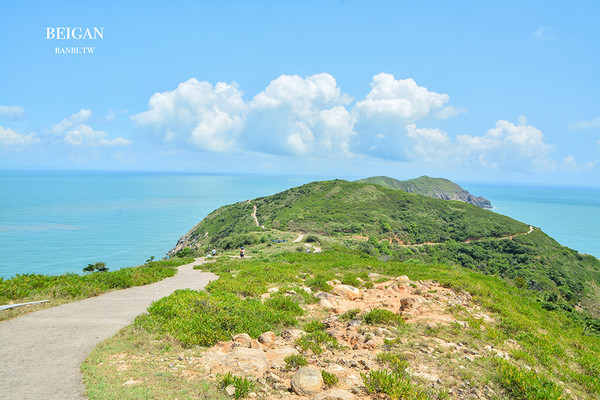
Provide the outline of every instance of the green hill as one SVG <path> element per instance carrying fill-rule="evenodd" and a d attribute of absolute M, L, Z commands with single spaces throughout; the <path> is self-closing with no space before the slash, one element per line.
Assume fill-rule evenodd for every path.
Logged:
<path fill-rule="evenodd" d="M 492 208 L 490 201 L 480 196 L 476 197 L 472 195 L 460 186 L 449 180 L 441 178 L 432 178 L 427 176 L 423 176 L 410 180 L 400 181 L 393 178 L 382 176 L 378 176 L 355 181 L 361 183 L 370 183 L 379 185 L 393 189 L 396 189 L 411 193 L 415 193 L 439 199 L 461 201 L 476 205 L 485 208 Z"/>
<path fill-rule="evenodd" d="M 181 239 L 170 255 L 195 253 L 204 254 L 214 247 L 222 251 L 269 242 L 271 238 L 285 232 L 292 232 L 316 235 L 323 244 L 332 248 L 344 247 L 359 250 L 382 259 L 405 261 L 416 260 L 427 263 L 436 262 L 458 265 L 500 277 L 520 287 L 540 292 L 540 298 L 548 308 L 559 307 L 567 309 L 582 305 L 600 316 L 597 299 L 600 282 L 600 261 L 594 257 L 580 254 L 559 244 L 538 229 L 532 230 L 526 224 L 467 203 L 445 201 L 372 184 L 336 180 L 311 183 L 269 196 L 221 207 L 210 214 Z"/>

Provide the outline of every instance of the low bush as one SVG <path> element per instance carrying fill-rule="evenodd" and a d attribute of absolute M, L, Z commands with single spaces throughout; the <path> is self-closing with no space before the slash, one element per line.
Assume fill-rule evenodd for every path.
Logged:
<path fill-rule="evenodd" d="M 306 358 L 298 354 L 293 354 L 284 358 L 284 362 L 286 363 L 286 370 L 294 370 L 299 368 L 300 367 L 305 366 L 308 364 Z"/>
<path fill-rule="evenodd" d="M 255 384 L 251 381 L 245 378 L 240 377 L 236 376 L 230 372 L 225 375 L 222 378 L 219 385 L 221 389 L 224 389 L 231 385 L 236 389 L 233 396 L 236 399 L 240 399 L 244 397 L 254 388 Z"/>
<path fill-rule="evenodd" d="M 335 386 L 338 382 L 339 380 L 337 376 L 322 369 L 321 373 L 324 383 L 327 387 L 331 387 Z"/>
<path fill-rule="evenodd" d="M 396 325 L 404 323 L 402 316 L 385 309 L 374 309 L 364 314 L 363 319 L 367 324 L 374 325 Z"/>
<path fill-rule="evenodd" d="M 533 371 L 531 371 L 515 366 L 502 359 L 498 359 L 496 362 L 501 385 L 510 393 L 513 398 L 527 400 L 555 400 L 564 399 L 562 389 L 555 383 L 543 376 Z"/>
<path fill-rule="evenodd" d="M 295 316 L 300 308 L 295 303 L 277 300 L 263 303 L 257 299 L 241 299 L 235 296 L 216 295 L 189 290 L 176 290 L 173 294 L 153 303 L 148 309 L 149 314 L 140 315 L 136 320 L 136 324 L 148 330 L 171 335 L 186 347 L 199 345 L 204 346 L 212 346 L 218 341 L 230 340 L 232 336 L 241 333 L 247 333 L 252 337 L 257 338 L 261 333 L 275 329 L 280 326 L 290 326 L 296 323 Z"/>

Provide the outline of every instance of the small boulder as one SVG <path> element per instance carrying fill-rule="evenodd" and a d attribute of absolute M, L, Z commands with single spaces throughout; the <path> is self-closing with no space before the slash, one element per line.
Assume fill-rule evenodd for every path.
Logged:
<path fill-rule="evenodd" d="M 339 389 L 333 389 L 320 393 L 313 397 L 312 400 L 357 400 L 355 395 L 345 390 Z"/>
<path fill-rule="evenodd" d="M 294 341 L 307 334 L 305 333 L 307 332 L 297 329 L 287 329 L 282 332 L 281 335 L 282 338 L 287 340 Z"/>
<path fill-rule="evenodd" d="M 335 308 L 333 304 L 328 300 L 326 299 L 321 299 L 319 302 L 319 304 L 320 306 L 329 310 Z"/>
<path fill-rule="evenodd" d="M 275 341 L 276 337 L 274 332 L 270 331 L 269 331 L 262 334 L 258 337 L 258 342 L 265 346 L 266 347 L 270 348 L 274 348 L 275 346 Z"/>
<path fill-rule="evenodd" d="M 409 283 L 411 282 L 408 276 L 404 275 L 401 276 L 396 278 L 396 281 L 403 283 Z"/>
<path fill-rule="evenodd" d="M 331 292 L 341 297 L 347 298 L 349 300 L 355 300 L 360 298 L 362 294 L 361 295 L 361 290 L 352 286 L 348 285 L 338 285 L 333 288 Z"/>
<path fill-rule="evenodd" d="M 291 377 L 291 387 L 294 392 L 300 395 L 309 396 L 319 393 L 324 384 L 324 383 L 320 369 L 313 367 L 302 367 Z"/>

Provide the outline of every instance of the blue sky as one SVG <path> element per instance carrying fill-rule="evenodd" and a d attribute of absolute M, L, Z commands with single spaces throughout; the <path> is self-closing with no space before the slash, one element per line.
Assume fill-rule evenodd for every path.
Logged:
<path fill-rule="evenodd" d="M 0 2 L 0 169 L 132 170 L 278 174 L 292 174 L 331 177 L 357 177 L 380 174 L 406 179 L 426 174 L 462 181 L 487 181 L 600 185 L 600 1 L 394 1 L 305 1 L 301 2 L 165 1 L 18 1 Z M 104 27 L 104 38 L 95 40 L 46 40 L 46 27 Z M 94 54 L 56 54 L 56 47 L 94 47 Z"/>

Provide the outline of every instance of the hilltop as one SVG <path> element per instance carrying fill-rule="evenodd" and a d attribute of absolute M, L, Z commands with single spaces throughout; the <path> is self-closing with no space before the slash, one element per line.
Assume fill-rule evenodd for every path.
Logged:
<path fill-rule="evenodd" d="M 427 176 L 422 176 L 418 178 L 402 181 L 392 178 L 384 176 L 378 176 L 358 180 L 355 182 L 377 184 L 388 188 L 402 190 L 406 192 L 419 194 L 439 199 L 460 201 L 469 203 L 484 208 L 492 208 L 491 202 L 487 199 L 481 196 L 476 197 L 455 183 L 447 179 L 439 178 L 434 178 Z"/>
<path fill-rule="evenodd" d="M 389 260 L 450 263 L 500 277 L 520 287 L 538 291 L 546 307 L 572 309 L 583 306 L 596 315 L 600 315 L 597 300 L 600 290 L 600 261 L 594 257 L 580 254 L 559 244 L 540 230 L 513 219 L 467 203 L 445 201 L 374 184 L 333 180 L 309 183 L 280 193 L 222 207 L 214 211 L 181 238 L 169 255 L 205 254 L 215 247 L 220 252 L 250 245 L 268 246 L 274 238 L 283 237 L 285 231 L 291 239 L 300 233 L 331 248 L 345 248 L 359 250 L 369 255 Z"/>

